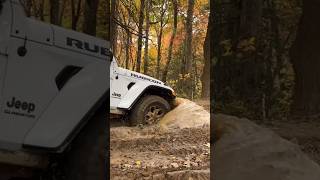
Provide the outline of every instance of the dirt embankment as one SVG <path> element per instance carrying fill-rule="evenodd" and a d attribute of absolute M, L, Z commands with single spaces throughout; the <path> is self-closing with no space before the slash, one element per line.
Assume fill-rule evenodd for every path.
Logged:
<path fill-rule="evenodd" d="M 300 180 L 304 179 L 311 180 L 319 180 L 320 176 L 320 166 L 312 160 L 305 154 L 301 150 L 299 146 L 281 137 L 274 132 L 266 128 L 261 127 L 249 120 L 225 115 L 214 115 L 214 129 L 213 136 L 217 137 L 214 147 L 213 156 L 214 169 L 213 178 L 217 180 L 223 179 L 224 180 L 247 180 L 251 179 L 268 180 Z M 307 131 L 297 131 L 295 137 L 303 137 Z M 293 130 L 288 129 L 285 131 L 277 131 L 288 135 Z"/>
<path fill-rule="evenodd" d="M 270 128 L 271 129 L 282 137 L 294 143 L 299 145 L 300 149 L 308 155 L 309 157 L 320 165 L 320 122 L 318 121 L 305 121 L 302 120 L 298 121 L 274 121 L 263 126 Z"/>
<path fill-rule="evenodd" d="M 208 112 L 202 107 L 188 100 L 178 99 L 177 106 L 174 110 L 168 113 L 158 125 L 147 127 L 141 129 L 137 127 L 112 127 L 110 131 L 111 142 L 111 179 L 176 179 L 209 179 L 210 171 L 209 172 L 210 158 L 210 127 L 209 129 L 210 116 Z"/>

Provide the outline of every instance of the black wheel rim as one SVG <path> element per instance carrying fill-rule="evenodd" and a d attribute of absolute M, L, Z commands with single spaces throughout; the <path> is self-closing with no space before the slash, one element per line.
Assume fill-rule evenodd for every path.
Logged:
<path fill-rule="evenodd" d="M 146 109 L 144 117 L 144 122 L 149 125 L 154 124 L 160 121 L 160 119 L 164 116 L 166 112 L 164 108 L 162 108 L 164 107 L 158 104 L 153 104 L 151 105 Z"/>

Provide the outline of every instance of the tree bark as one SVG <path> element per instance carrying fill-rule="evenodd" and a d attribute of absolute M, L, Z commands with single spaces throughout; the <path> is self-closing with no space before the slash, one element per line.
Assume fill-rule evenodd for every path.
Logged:
<path fill-rule="evenodd" d="M 162 81 L 165 82 L 167 81 L 167 76 L 171 60 L 172 60 L 173 48 L 173 46 L 177 31 L 178 15 L 178 4 L 177 0 L 172 0 L 173 8 L 174 21 L 173 26 L 173 30 L 171 35 L 170 42 L 168 50 L 168 59 L 163 72 Z"/>
<path fill-rule="evenodd" d="M 159 80 L 160 76 L 160 63 L 162 58 L 161 53 L 162 48 L 162 44 L 163 28 L 162 23 L 161 21 L 160 31 L 157 38 L 157 63 L 156 72 L 156 76 Z"/>
<path fill-rule="evenodd" d="M 62 2 L 62 4 L 60 1 L 60 6 L 59 10 L 60 9 L 58 22 L 61 26 L 62 25 L 64 14 L 65 8 L 66 6 L 66 2 L 68 1 L 64 0 Z"/>
<path fill-rule="evenodd" d="M 316 23 L 320 14 L 319 8 L 320 8 L 320 0 L 303 0 L 303 12 L 298 28 L 296 39 L 294 43 L 291 48 L 290 54 L 293 67 L 295 74 L 295 85 L 294 92 L 293 101 L 291 109 L 291 116 L 298 118 L 310 118 L 319 117 L 320 109 L 320 48 L 319 44 L 320 38 L 320 24 Z"/>
<path fill-rule="evenodd" d="M 182 86 L 184 91 L 188 97 L 191 97 L 192 95 L 192 79 L 190 79 L 191 77 L 193 56 L 192 44 L 193 28 L 193 20 L 194 4 L 195 4 L 194 0 L 188 0 L 188 7 L 186 21 L 185 29 L 186 31 L 185 45 L 184 50 L 184 55 L 183 60 L 181 66 L 182 66 L 182 70 L 181 74 L 185 77 L 188 75 L 189 78 L 187 78 L 183 80 L 183 84 Z"/>
<path fill-rule="evenodd" d="M 125 50 L 126 48 L 126 53 L 125 68 L 128 69 L 129 69 L 130 55 L 130 49 L 131 35 L 129 30 L 127 27 L 126 32 L 126 36 L 127 34 L 126 39 L 127 37 L 126 41 Z"/>
<path fill-rule="evenodd" d="M 117 51 L 117 38 L 118 34 L 117 23 L 116 25 L 115 20 L 118 16 L 118 1 L 116 0 L 111 0 L 111 18 L 110 17 L 106 17 L 111 19 L 110 23 L 110 40 L 112 47 L 113 52 L 116 53 Z"/>
<path fill-rule="evenodd" d="M 190 73 L 192 69 L 192 56 L 193 58 L 192 44 L 193 32 L 192 34 L 193 28 L 193 20 L 194 4 L 195 4 L 194 0 L 188 0 L 188 8 L 186 22 L 186 31 L 185 48 L 185 59 L 186 65 L 185 74 Z"/>
<path fill-rule="evenodd" d="M 241 0 L 240 14 L 239 29 L 240 40 L 242 38 L 249 38 L 253 36 L 254 37 L 258 34 L 259 30 L 259 25 L 261 22 L 263 5 L 263 1 L 261 0 Z"/>
<path fill-rule="evenodd" d="M 111 36 L 111 25 L 112 27 L 111 22 L 113 21 L 112 17 L 113 18 L 111 5 L 112 7 L 111 3 L 113 3 L 109 0 L 107 1 L 106 2 L 106 18 L 105 16 L 106 20 L 106 40 L 110 41 L 111 45 L 112 45 L 111 38 L 112 34 Z"/>
<path fill-rule="evenodd" d="M 210 33 L 213 27 L 212 26 L 212 14 L 211 12 L 209 19 L 208 27 L 207 29 L 207 33 L 204 45 L 204 61 L 205 59 L 203 71 L 201 78 L 202 86 L 201 98 L 209 98 L 210 96 L 210 62 L 212 57 L 210 56 L 212 55 L 210 47 Z"/>
<path fill-rule="evenodd" d="M 235 102 L 243 103 L 244 108 L 249 109 L 252 114 L 261 116 L 261 106 L 256 104 L 261 104 L 262 92 L 265 73 L 265 63 L 259 52 L 262 52 L 261 42 L 263 42 L 259 33 L 263 24 L 262 20 L 263 0 L 242 0 L 238 1 L 220 0 L 216 0 L 215 3 L 214 19 L 215 25 L 211 40 L 213 43 L 215 62 L 212 69 L 213 75 L 210 77 L 213 78 L 213 95 L 215 103 L 224 106 L 228 106 Z M 251 43 L 250 48 L 242 48 L 247 46 Z M 255 118 L 260 118 L 256 116 Z"/>
<path fill-rule="evenodd" d="M 58 0 L 50 0 L 50 23 L 56 25 L 61 25 L 60 22 L 60 1 Z"/>
<path fill-rule="evenodd" d="M 137 53 L 136 70 L 138 72 L 140 72 L 141 66 L 142 49 L 143 33 L 144 14 L 145 4 L 145 0 L 140 0 L 140 9 L 139 18 L 138 33 L 139 31 L 138 38 L 138 44 Z"/>
<path fill-rule="evenodd" d="M 148 75 L 149 61 L 149 38 L 150 22 L 150 15 L 149 15 L 151 7 L 151 2 L 148 0 L 144 3 L 146 3 L 145 14 L 146 12 L 146 19 L 145 36 L 145 41 L 144 58 L 144 74 Z"/>
<path fill-rule="evenodd" d="M 96 34 L 97 16 L 97 12 L 98 8 L 99 0 L 85 0 L 84 20 L 83 25 L 83 32 L 90 35 L 95 36 Z"/>
<path fill-rule="evenodd" d="M 166 0 L 162 0 L 161 2 L 160 15 L 159 19 L 160 23 L 160 25 L 159 29 L 157 33 L 157 59 L 156 74 L 156 78 L 160 79 L 160 72 L 161 66 L 160 68 L 160 63 L 162 59 L 162 53 L 161 55 L 162 46 L 163 30 L 166 24 L 165 19 L 166 12 L 167 10 L 165 8 L 165 3 L 167 3 L 167 1 Z"/>
<path fill-rule="evenodd" d="M 26 16 L 29 17 L 32 15 L 32 8 L 33 4 L 31 0 L 27 0 L 29 1 L 25 1 L 25 3 L 23 4 L 25 7 Z"/>
<path fill-rule="evenodd" d="M 45 0 L 41 0 L 39 6 L 39 11 L 38 9 L 39 13 L 38 11 L 40 19 L 42 21 L 44 21 L 44 10 Z"/>
<path fill-rule="evenodd" d="M 74 1 L 76 0 L 71 0 L 71 4 L 72 20 L 72 28 L 73 30 L 77 30 L 77 27 L 80 16 L 81 8 L 82 0 L 77 0 L 77 2 Z"/>

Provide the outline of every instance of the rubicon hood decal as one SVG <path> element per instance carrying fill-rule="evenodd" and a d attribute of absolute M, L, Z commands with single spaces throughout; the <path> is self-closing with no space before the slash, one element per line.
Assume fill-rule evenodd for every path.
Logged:
<path fill-rule="evenodd" d="M 118 68 L 120 74 L 131 77 L 132 78 L 148 81 L 152 83 L 159 84 L 159 85 L 163 85 L 165 84 L 161 81 L 149 76 L 139 73 L 126 69 L 122 68 Z"/>
<path fill-rule="evenodd" d="M 145 80 L 149 81 L 153 83 L 159 84 L 163 84 L 162 83 L 161 81 L 158 81 L 150 77 L 140 74 L 135 73 L 131 73 L 131 77 L 132 77 Z"/>

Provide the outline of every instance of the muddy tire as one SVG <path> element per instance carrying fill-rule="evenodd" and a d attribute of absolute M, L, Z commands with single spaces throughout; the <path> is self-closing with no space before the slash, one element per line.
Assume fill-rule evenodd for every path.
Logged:
<path fill-rule="evenodd" d="M 106 164 L 107 162 L 106 148 L 108 135 L 107 133 L 106 120 L 107 122 L 106 111 L 106 107 L 99 110 L 82 130 L 72 143 L 68 151 L 62 155 L 58 157 L 56 157 L 54 161 L 56 165 L 51 165 L 48 170 L 50 170 L 44 174 L 41 179 L 50 180 L 105 180 L 107 176 Z"/>
<path fill-rule="evenodd" d="M 149 95 L 144 97 L 140 100 L 139 101 L 132 110 L 129 117 L 131 126 L 144 125 L 149 125 L 158 123 L 161 118 L 168 112 L 170 111 L 171 107 L 169 103 L 164 98 L 157 96 L 153 95 Z"/>

